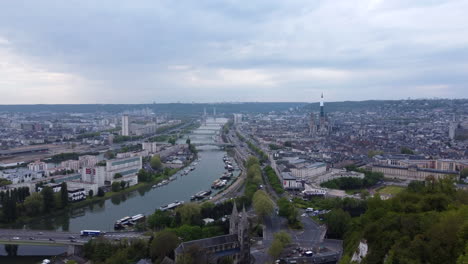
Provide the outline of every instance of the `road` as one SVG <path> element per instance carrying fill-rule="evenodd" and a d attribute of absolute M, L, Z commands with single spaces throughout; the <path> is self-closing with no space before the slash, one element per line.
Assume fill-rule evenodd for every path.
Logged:
<path fill-rule="evenodd" d="M 56 232 L 48 230 L 41 231 L 35 230 L 9 229 L 0 229 L 0 244 L 22 244 L 45 245 L 82 245 L 93 238 L 89 236 L 81 236 L 80 233 L 74 232 Z M 112 240 L 131 239 L 146 238 L 142 232 L 108 232 L 100 236 L 105 239 Z"/>

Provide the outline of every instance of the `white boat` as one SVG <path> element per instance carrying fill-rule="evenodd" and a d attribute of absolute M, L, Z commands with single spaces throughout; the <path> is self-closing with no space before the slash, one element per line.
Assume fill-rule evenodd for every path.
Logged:
<path fill-rule="evenodd" d="M 173 209 L 183 204 L 185 202 L 183 201 L 176 201 L 173 203 L 171 203 L 167 205 L 161 206 L 160 209 L 162 211 Z"/>

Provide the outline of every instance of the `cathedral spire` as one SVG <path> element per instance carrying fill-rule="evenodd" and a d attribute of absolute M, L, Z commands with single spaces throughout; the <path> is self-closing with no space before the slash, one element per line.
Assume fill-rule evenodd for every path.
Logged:
<path fill-rule="evenodd" d="M 323 93 L 321 94 L 320 109 L 320 117 L 324 117 L 324 104 Z"/>

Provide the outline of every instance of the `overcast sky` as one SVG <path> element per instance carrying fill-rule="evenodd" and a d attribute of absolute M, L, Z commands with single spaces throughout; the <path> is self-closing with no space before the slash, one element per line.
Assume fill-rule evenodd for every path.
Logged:
<path fill-rule="evenodd" d="M 279 101 L 316 102 L 323 91 L 326 101 L 417 98 L 468 98 L 468 1 L 416 0 L 374 0 L 366 1 L 344 0 L 250 0 L 246 1 L 196 0 L 138 1 L 98 0 L 1 0 L 0 5 L 0 104 L 51 103 L 135 103 L 166 102 Z"/>

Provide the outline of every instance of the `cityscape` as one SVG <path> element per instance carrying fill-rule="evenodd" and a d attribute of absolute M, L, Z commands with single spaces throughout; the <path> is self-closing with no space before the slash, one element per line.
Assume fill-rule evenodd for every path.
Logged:
<path fill-rule="evenodd" d="M 257 1 L 243 3 L 235 1 L 146 1 L 60 2 L 47 0 L 28 3 L 0 2 L 0 264 L 405 264 L 468 264 L 468 109 L 467 68 L 468 22 L 463 11 L 468 9 L 467 1 L 438 1 L 406 3 L 399 1 Z"/>

